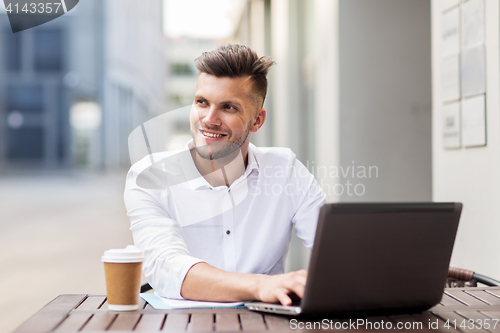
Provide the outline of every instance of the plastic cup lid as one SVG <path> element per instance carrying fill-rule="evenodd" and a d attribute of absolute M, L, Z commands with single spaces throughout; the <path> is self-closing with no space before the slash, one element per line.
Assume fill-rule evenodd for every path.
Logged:
<path fill-rule="evenodd" d="M 118 263 L 126 263 L 139 262 L 143 262 L 144 257 L 140 249 L 133 245 L 130 245 L 123 249 L 112 249 L 105 251 L 103 256 L 101 258 L 103 262 Z"/>

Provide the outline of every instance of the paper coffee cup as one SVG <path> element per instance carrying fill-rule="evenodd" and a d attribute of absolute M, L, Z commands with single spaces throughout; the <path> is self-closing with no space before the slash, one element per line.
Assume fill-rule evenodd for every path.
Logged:
<path fill-rule="evenodd" d="M 108 306 L 109 310 L 118 311 L 128 311 L 137 310 L 139 298 L 141 277 L 142 265 L 144 257 L 140 249 L 132 245 L 122 249 L 112 249 L 104 252 L 102 259 L 104 263 Z"/>

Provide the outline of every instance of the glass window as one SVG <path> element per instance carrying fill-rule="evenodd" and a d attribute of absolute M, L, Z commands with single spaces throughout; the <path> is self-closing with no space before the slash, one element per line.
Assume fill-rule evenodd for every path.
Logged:
<path fill-rule="evenodd" d="M 7 152 L 7 158 L 14 160 L 39 160 L 43 158 L 44 154 L 44 131 L 40 128 L 22 128 L 14 130 L 10 129 L 7 132 L 8 139 Z"/>
<path fill-rule="evenodd" d="M 7 110 L 10 111 L 16 110 L 25 113 L 43 113 L 43 91 L 41 85 L 33 85 L 29 85 L 11 86 L 7 88 Z"/>
<path fill-rule="evenodd" d="M 36 71 L 44 72 L 51 71 L 61 71 L 63 68 L 62 63 L 63 59 L 62 32 L 58 29 L 53 29 L 49 30 L 47 29 L 41 30 L 34 30 L 34 66 Z"/>
<path fill-rule="evenodd" d="M 16 72 L 21 70 L 21 34 L 15 34 L 10 32 L 4 33 L 5 43 L 5 66 L 6 70 L 12 72 Z"/>

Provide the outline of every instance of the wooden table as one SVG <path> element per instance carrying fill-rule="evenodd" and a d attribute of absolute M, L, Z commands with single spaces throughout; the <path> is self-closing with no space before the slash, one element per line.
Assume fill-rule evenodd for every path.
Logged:
<path fill-rule="evenodd" d="M 71 332 L 81 331 L 88 332 L 120 331 L 157 332 L 212 331 L 235 332 L 243 331 L 254 332 L 272 331 L 281 332 L 313 332 L 321 330 L 307 329 L 307 325 L 314 325 L 314 321 L 292 321 L 286 317 L 256 313 L 245 309 L 201 309 L 179 310 L 155 310 L 142 300 L 140 310 L 131 312 L 116 312 L 108 311 L 105 295 L 60 295 L 21 325 L 14 333 Z M 365 318 L 372 326 L 351 326 L 357 319 L 336 321 L 327 320 L 329 328 L 337 329 L 348 328 L 358 331 L 374 331 L 388 330 L 390 324 L 394 332 L 400 324 L 413 328 L 407 331 L 430 332 L 500 332 L 500 287 L 446 289 L 441 303 L 426 312 L 418 314 Z M 490 329 L 479 329 L 479 324 L 484 325 L 490 323 Z M 466 320 L 475 320 L 474 326 Z M 447 320 L 450 324 L 448 329 L 446 324 Z M 318 319 L 319 325 L 323 323 Z M 299 330 L 299 326 L 305 329 Z"/>

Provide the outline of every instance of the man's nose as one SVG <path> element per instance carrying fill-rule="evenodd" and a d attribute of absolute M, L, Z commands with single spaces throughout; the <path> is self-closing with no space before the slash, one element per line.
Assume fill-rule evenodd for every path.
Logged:
<path fill-rule="evenodd" d="M 221 126 L 221 122 L 217 108 L 213 106 L 211 106 L 208 110 L 208 111 L 205 115 L 202 120 L 206 125 L 210 127 L 213 126 Z"/>

